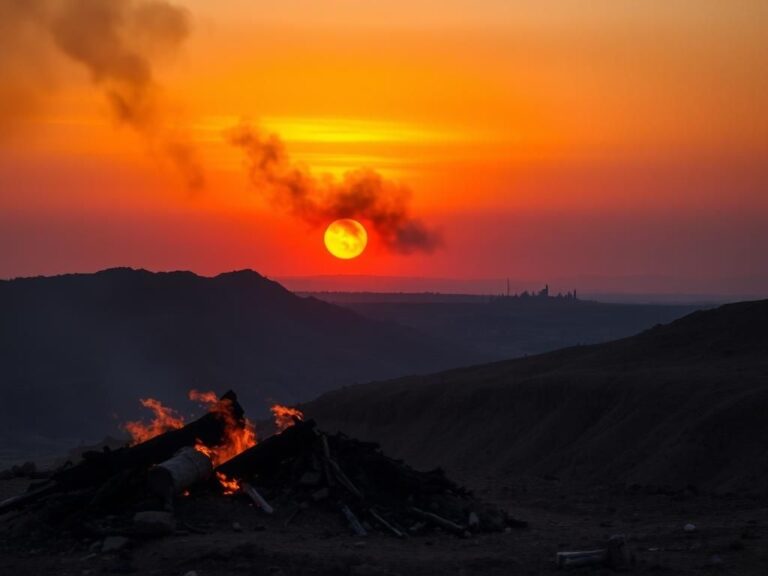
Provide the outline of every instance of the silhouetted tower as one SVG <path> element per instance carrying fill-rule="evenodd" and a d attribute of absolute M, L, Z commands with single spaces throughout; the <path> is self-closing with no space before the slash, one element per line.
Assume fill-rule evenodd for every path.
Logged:
<path fill-rule="evenodd" d="M 509 297 L 510 295 L 510 282 L 508 277 L 506 280 L 506 296 Z"/>

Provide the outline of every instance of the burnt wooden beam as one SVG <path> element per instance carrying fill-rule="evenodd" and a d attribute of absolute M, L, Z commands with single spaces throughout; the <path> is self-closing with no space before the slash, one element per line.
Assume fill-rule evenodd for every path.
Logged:
<path fill-rule="evenodd" d="M 293 458 L 302 452 L 311 448 L 316 440 L 315 422 L 311 420 L 298 422 L 280 433 L 272 436 L 239 454 L 216 468 L 216 472 L 222 473 L 231 478 L 244 478 L 263 473 L 267 473 L 275 470 L 280 462 Z"/>
<path fill-rule="evenodd" d="M 226 423 L 222 416 L 214 412 L 209 412 L 200 418 L 178 429 L 161 434 L 138 445 L 100 452 L 86 452 L 81 463 L 57 471 L 52 478 L 62 490 L 96 485 L 125 470 L 140 468 L 148 468 L 152 465 L 166 461 L 182 448 L 195 445 L 199 441 L 208 446 L 215 446 L 223 442 Z M 244 412 L 234 392 L 230 391 L 221 397 L 221 401 L 230 402 L 233 415 L 238 420 L 242 420 Z"/>

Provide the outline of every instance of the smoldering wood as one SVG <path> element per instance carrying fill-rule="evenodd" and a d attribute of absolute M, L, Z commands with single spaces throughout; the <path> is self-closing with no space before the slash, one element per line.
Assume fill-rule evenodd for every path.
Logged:
<path fill-rule="evenodd" d="M 410 526 L 416 518 L 426 525 L 462 536 L 466 535 L 465 524 L 484 532 L 503 530 L 510 523 L 505 514 L 476 499 L 466 490 L 448 480 L 440 469 L 422 473 L 384 455 L 377 444 L 355 440 L 340 433 L 329 435 L 316 431 L 314 421 L 297 423 L 218 467 L 219 472 L 240 481 L 241 491 L 264 511 L 284 510 L 286 526 L 293 522 L 302 509 L 314 506 L 342 515 L 355 535 L 362 536 L 373 530 L 403 538 L 408 536 L 402 526 Z M 172 494 L 201 479 L 197 471 L 179 475 L 190 480 L 176 480 L 167 463 L 175 458 L 177 450 L 191 447 L 200 436 L 200 420 L 216 427 L 217 422 L 208 415 L 188 425 L 194 429 L 182 441 L 167 439 L 179 438 L 179 431 L 173 431 L 145 444 L 156 448 L 129 458 L 123 453 L 148 450 L 144 444 L 105 455 L 89 456 L 87 471 L 97 465 L 118 470 L 101 481 L 92 477 L 81 487 L 73 485 L 74 467 L 59 472 L 59 477 L 70 481 L 68 487 L 52 481 L 37 505 L 19 512 L 35 520 L 29 524 L 39 526 L 38 518 L 56 529 L 66 524 L 67 529 L 105 533 L 122 530 L 136 510 L 152 510 L 156 513 L 185 511 L 196 497 L 196 490 L 190 499 L 174 500 Z M 27 503 L 30 497 L 23 495 L 8 504 Z M 174 448 L 168 457 L 155 459 L 158 452 L 166 456 L 169 442 Z M 216 444 L 219 439 L 213 434 L 206 443 Z M 218 493 L 211 481 L 206 491 Z M 140 522 L 132 524 L 137 531 L 144 525 Z M 167 533 L 167 523 L 157 523 Z M 210 474 L 210 461 L 207 465 L 205 476 Z M 126 462 L 131 464 L 122 469 L 116 468 Z M 162 530 L 145 530 L 154 534 Z"/>
<path fill-rule="evenodd" d="M 299 456 L 315 439 L 315 421 L 301 421 L 279 434 L 272 436 L 239 454 L 216 468 L 216 472 L 220 472 L 231 478 L 244 478 L 269 472 L 278 467 L 281 462 Z"/>
<path fill-rule="evenodd" d="M 367 532 L 356 516 L 350 508 L 346 504 L 340 505 L 340 510 L 346 518 L 352 530 L 359 536 L 363 537 L 367 536 Z"/>
<path fill-rule="evenodd" d="M 49 484 L 43 488 L 31 491 L 0 503 L 0 513 L 27 505 L 53 493 L 99 488 L 87 504 L 87 510 L 99 507 L 110 501 L 119 501 L 132 485 L 135 476 L 153 465 L 169 459 L 182 448 L 195 445 L 199 441 L 210 446 L 221 444 L 225 438 L 226 423 L 220 414 L 209 412 L 200 418 L 180 428 L 157 436 L 137 445 L 113 450 L 106 449 L 100 452 L 92 451 L 83 453 L 83 461 L 74 465 L 67 465 L 53 473 Z M 233 391 L 228 391 L 220 400 L 230 402 L 232 413 L 236 420 L 243 421 L 244 412 Z"/>
<path fill-rule="evenodd" d="M 261 510 L 270 515 L 274 513 L 274 509 L 252 485 L 244 481 L 241 485 L 241 492 L 250 498 Z"/>
<path fill-rule="evenodd" d="M 163 497 L 180 493 L 187 488 L 207 481 L 213 475 L 213 467 L 210 457 L 190 446 L 186 446 L 181 449 L 170 459 L 150 468 L 147 477 L 148 487 L 156 494 Z"/>
<path fill-rule="evenodd" d="M 208 446 L 215 446 L 221 444 L 225 437 L 226 423 L 220 414 L 209 412 L 200 418 L 178 429 L 167 432 L 134 446 L 99 452 L 87 452 L 83 454 L 84 461 L 71 467 L 60 470 L 54 474 L 53 479 L 63 489 L 100 484 L 110 477 L 124 470 L 132 468 L 146 468 L 169 459 L 183 447 L 193 446 L 199 441 Z M 237 420 L 242 420 L 244 413 L 234 392 L 229 391 L 220 398 L 231 403 L 233 414 Z"/>

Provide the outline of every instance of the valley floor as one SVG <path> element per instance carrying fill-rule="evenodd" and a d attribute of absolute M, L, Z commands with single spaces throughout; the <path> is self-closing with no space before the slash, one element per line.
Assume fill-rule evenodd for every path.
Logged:
<path fill-rule="evenodd" d="M 78 576 L 123 573 L 183 576 L 193 570 L 199 576 L 268 575 L 272 576 L 315 575 L 375 576 L 453 574 L 464 576 L 557 573 L 592 574 L 613 573 L 605 567 L 559 570 L 555 563 L 556 551 L 594 549 L 613 534 L 624 534 L 635 563 L 626 572 L 641 574 L 714 574 L 765 575 L 768 571 L 768 502 L 739 495 L 716 496 L 643 490 L 629 492 L 609 489 L 573 490 L 554 479 L 539 478 L 512 486 L 470 484 L 482 496 L 505 506 L 515 518 L 527 520 L 531 526 L 506 533 L 474 536 L 464 539 L 446 534 L 416 536 L 402 541 L 376 533 L 364 539 L 350 535 L 340 518 L 304 510 L 285 528 L 285 514 L 267 517 L 237 499 L 207 499 L 203 496 L 180 502 L 177 517 L 188 525 L 175 536 L 155 540 L 135 541 L 116 553 L 101 552 L 102 540 L 74 539 L 65 535 L 54 540 L 22 539 L 5 534 L 0 517 L 0 574 Z M 25 489 L 22 480 L 0 482 L 0 500 Z M 697 530 L 688 533 L 682 528 L 691 522 Z"/>

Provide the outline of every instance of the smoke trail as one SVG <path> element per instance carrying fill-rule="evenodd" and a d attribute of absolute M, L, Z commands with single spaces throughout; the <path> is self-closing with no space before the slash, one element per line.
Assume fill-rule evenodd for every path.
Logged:
<path fill-rule="evenodd" d="M 181 172 L 190 188 L 200 188 L 203 184 L 203 172 L 194 145 L 185 131 L 169 122 L 170 111 L 154 78 L 152 59 L 172 52 L 180 46 L 189 34 L 189 17 L 186 11 L 163 0 L 0 0 L 0 16 L 3 22 L 0 32 L 4 33 L 5 55 L 0 58 L 0 72 L 14 68 L 14 78 L 21 78 L 19 63 L 27 47 L 42 39 L 39 31 L 45 32 L 58 51 L 86 68 L 94 84 L 102 90 L 116 119 L 132 128 L 142 135 L 153 149 L 158 147 Z M 13 100 L 18 81 L 3 89 L 0 101 Z M 36 70 L 27 70 L 29 77 L 33 77 Z"/>
<path fill-rule="evenodd" d="M 258 189 L 268 189 L 273 195 L 274 201 L 292 214 L 313 226 L 323 226 L 338 218 L 353 218 L 364 221 L 376 234 L 387 249 L 397 253 L 431 252 L 442 243 L 439 234 L 411 215 L 409 209 L 410 189 L 386 179 L 371 169 L 350 170 L 340 181 L 328 176 L 316 177 L 308 170 L 292 162 L 279 138 L 273 134 L 264 134 L 244 122 L 227 134 L 230 143 L 243 150 L 247 157 L 251 182 Z"/>

